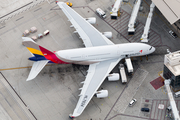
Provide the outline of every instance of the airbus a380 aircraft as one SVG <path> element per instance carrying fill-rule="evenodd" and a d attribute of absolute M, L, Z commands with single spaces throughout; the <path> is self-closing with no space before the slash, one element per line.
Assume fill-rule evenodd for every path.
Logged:
<path fill-rule="evenodd" d="M 85 80 L 82 88 L 80 88 L 81 91 L 79 100 L 74 110 L 73 114 L 69 114 L 71 119 L 80 115 L 88 104 L 91 99 L 95 95 L 99 98 L 103 98 L 108 96 L 107 90 L 97 91 L 102 83 L 119 61 L 127 56 L 130 57 L 147 55 L 153 53 L 155 50 L 155 48 L 149 45 L 142 43 L 135 43 L 115 44 L 113 43 L 101 33 L 96 29 L 87 21 L 83 18 L 77 13 L 63 2 L 56 2 L 68 18 L 72 25 L 76 30 L 85 44 L 86 48 L 71 49 L 67 50 L 63 50 L 52 52 L 42 47 L 34 42 L 31 38 L 23 37 L 23 43 L 33 55 L 33 57 L 30 57 L 29 60 L 35 61 L 33 65 L 29 75 L 27 81 L 34 79 L 47 63 L 68 64 L 76 64 L 89 65 L 88 73 Z"/>

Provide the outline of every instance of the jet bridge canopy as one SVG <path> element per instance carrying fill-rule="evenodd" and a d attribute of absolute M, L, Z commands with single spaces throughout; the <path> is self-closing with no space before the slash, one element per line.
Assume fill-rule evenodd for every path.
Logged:
<path fill-rule="evenodd" d="M 141 42 L 148 42 L 149 41 L 148 38 L 150 26 L 151 25 L 151 21 L 153 16 L 153 12 L 154 10 L 155 4 L 152 2 L 150 6 L 150 11 L 148 15 L 144 29 L 144 31 L 141 38 Z"/>
<path fill-rule="evenodd" d="M 136 0 L 134 5 L 133 10 L 131 14 L 131 15 L 128 26 L 128 34 L 130 35 L 134 35 L 136 25 L 135 27 L 135 25 L 138 12 L 140 7 L 141 1 L 142 0 Z"/>
<path fill-rule="evenodd" d="M 179 8 L 180 4 L 180 0 L 152 0 L 152 1 L 161 12 L 170 23 L 171 24 L 175 23 L 176 21 L 180 19 L 180 14 L 179 10 L 180 12 L 180 6 Z"/>
<path fill-rule="evenodd" d="M 116 0 L 116 1 L 112 9 L 111 14 L 111 19 L 115 19 L 116 21 L 118 14 L 118 12 L 120 8 L 122 0 Z"/>
<path fill-rule="evenodd" d="M 165 82 L 165 86 L 167 91 L 170 103 L 170 105 L 171 105 L 174 118 L 174 120 L 180 120 L 179 113 L 178 109 L 177 108 L 176 103 L 173 96 L 169 85 L 170 85 L 171 80 L 169 79 L 164 81 Z"/>

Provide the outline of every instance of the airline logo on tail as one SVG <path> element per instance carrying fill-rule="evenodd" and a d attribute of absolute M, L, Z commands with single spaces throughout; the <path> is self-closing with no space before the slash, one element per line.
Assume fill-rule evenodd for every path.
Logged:
<path fill-rule="evenodd" d="M 27 48 L 34 56 L 29 58 L 29 60 L 36 61 L 45 60 L 49 60 L 51 64 L 52 63 L 65 64 L 70 64 L 61 60 L 52 52 L 48 50 L 37 44 L 30 38 L 23 37 L 23 46 L 24 44 Z"/>

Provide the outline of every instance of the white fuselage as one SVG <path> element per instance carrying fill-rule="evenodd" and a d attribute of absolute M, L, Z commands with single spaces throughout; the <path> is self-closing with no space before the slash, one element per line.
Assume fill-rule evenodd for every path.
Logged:
<path fill-rule="evenodd" d="M 83 48 L 73 49 L 65 50 L 61 50 L 56 52 L 57 57 L 62 60 L 69 63 L 80 64 L 88 65 L 94 63 L 106 60 L 108 60 L 116 58 L 120 58 L 122 59 L 126 57 L 130 57 L 147 55 L 155 51 L 155 48 L 149 45 L 142 43 L 124 43 L 126 44 L 122 44 L 110 45 L 102 46 Z"/>

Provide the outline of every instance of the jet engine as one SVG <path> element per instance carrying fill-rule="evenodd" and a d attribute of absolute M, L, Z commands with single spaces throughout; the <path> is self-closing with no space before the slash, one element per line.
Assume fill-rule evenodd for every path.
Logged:
<path fill-rule="evenodd" d="M 85 18 L 86 22 L 87 21 L 91 24 L 95 24 L 96 22 L 96 18 L 95 17 L 91 17 L 89 18 Z"/>
<path fill-rule="evenodd" d="M 99 98 L 103 98 L 108 97 L 108 91 L 106 90 L 99 90 L 101 91 L 97 91 L 95 95 L 95 97 Z"/>
<path fill-rule="evenodd" d="M 112 37 L 112 32 L 103 32 L 102 34 L 108 38 L 111 39 Z"/>
<path fill-rule="evenodd" d="M 118 81 L 120 79 L 120 75 L 117 73 L 112 73 L 114 74 L 109 74 L 108 79 L 108 81 Z"/>

